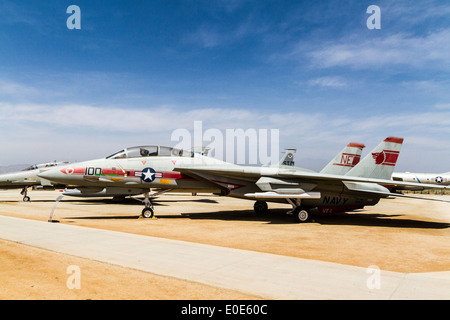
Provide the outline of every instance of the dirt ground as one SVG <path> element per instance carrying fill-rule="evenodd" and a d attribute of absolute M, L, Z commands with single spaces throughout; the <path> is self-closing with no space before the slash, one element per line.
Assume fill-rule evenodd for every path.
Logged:
<path fill-rule="evenodd" d="M 383 270 L 410 273 L 450 271 L 450 203 L 401 198 L 381 200 L 378 205 L 354 212 L 330 216 L 315 216 L 310 224 L 297 224 L 286 212 L 290 206 L 279 204 L 269 204 L 270 214 L 254 215 L 251 201 L 206 195 L 166 194 L 156 200 L 155 205 L 156 220 L 140 218 L 142 203 L 132 199 L 119 203 L 101 199 L 82 199 L 66 197 L 57 205 L 53 217 L 61 223 L 126 232 L 207 244 L 332 262 L 363 267 L 376 266 Z M 259 297 L 182 280 L 147 273 L 31 247 L 0 239 L 0 299 L 259 299 Z M 0 215 L 47 221 L 59 192 L 55 191 L 33 191 L 29 193 L 32 199 L 29 203 L 23 203 L 18 190 L 0 191 Z M 66 270 L 69 265 L 78 265 L 82 271 L 82 287 L 78 290 L 69 290 L 66 285 L 68 277 Z M 430 196 L 450 200 L 448 196 Z"/>

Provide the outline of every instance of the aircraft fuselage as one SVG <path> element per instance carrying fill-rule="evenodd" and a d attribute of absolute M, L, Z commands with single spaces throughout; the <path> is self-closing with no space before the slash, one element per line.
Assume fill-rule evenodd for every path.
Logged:
<path fill-rule="evenodd" d="M 173 170 L 175 163 L 181 158 L 158 157 L 147 160 L 141 157 L 139 160 L 129 159 L 101 159 L 75 163 L 56 171 L 40 175 L 53 181 L 75 186 L 92 187 L 111 187 L 128 188 L 148 190 L 152 188 L 163 189 L 175 189 L 172 191 L 189 192 L 220 192 L 220 190 L 212 184 L 207 182 L 201 182 L 187 175 L 182 174 Z M 189 161 L 190 157 L 185 159 Z"/>

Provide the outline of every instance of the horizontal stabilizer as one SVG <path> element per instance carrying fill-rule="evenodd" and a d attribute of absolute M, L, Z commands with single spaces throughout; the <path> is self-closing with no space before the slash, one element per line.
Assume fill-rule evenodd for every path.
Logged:
<path fill-rule="evenodd" d="M 381 194 L 390 193 L 389 189 L 380 185 L 375 183 L 358 182 L 346 181 L 341 182 L 350 190 L 353 191 L 357 191 L 370 193 L 374 193 Z"/>
<path fill-rule="evenodd" d="M 441 199 L 429 198 L 414 196 L 406 195 L 398 193 L 392 193 L 386 188 L 377 184 L 373 183 L 352 182 L 348 181 L 343 181 L 344 185 L 351 191 L 357 191 L 367 193 L 372 193 L 386 196 L 410 198 L 417 199 L 433 201 L 437 201 L 450 203 L 450 201 Z"/>
<path fill-rule="evenodd" d="M 432 201 L 436 201 L 450 203 L 450 201 L 448 200 L 439 199 L 433 198 L 428 198 L 416 196 L 407 195 L 403 194 L 395 193 L 391 193 L 388 195 L 395 197 L 400 197 L 416 199 Z"/>

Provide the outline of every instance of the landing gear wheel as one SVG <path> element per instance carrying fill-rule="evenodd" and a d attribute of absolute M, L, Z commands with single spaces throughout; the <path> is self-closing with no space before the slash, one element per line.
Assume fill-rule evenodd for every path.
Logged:
<path fill-rule="evenodd" d="M 142 217 L 145 218 L 153 218 L 154 216 L 153 204 L 152 203 L 149 197 L 149 192 L 145 192 L 144 195 L 145 198 L 143 202 L 144 202 L 145 207 L 142 211 Z"/>
<path fill-rule="evenodd" d="M 266 202 L 264 201 L 256 201 L 254 205 L 254 212 L 258 214 L 261 213 L 266 213 L 268 210 L 268 206 Z"/>
<path fill-rule="evenodd" d="M 309 222 L 311 218 L 311 214 L 309 210 L 305 208 L 299 207 L 298 207 L 294 209 L 293 214 L 295 221 L 302 223 Z"/>
<path fill-rule="evenodd" d="M 23 195 L 23 200 L 24 202 L 28 202 L 30 201 L 30 197 L 28 195 L 27 197 L 28 187 L 24 187 L 21 191 L 20 194 Z"/>
<path fill-rule="evenodd" d="M 147 207 L 142 210 L 142 217 L 145 218 L 153 218 L 154 216 L 154 210 L 151 208 Z"/>

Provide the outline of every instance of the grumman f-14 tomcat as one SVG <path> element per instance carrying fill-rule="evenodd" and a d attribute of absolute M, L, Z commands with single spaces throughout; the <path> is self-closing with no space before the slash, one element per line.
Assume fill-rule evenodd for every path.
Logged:
<path fill-rule="evenodd" d="M 160 146 L 141 146 L 122 150 L 111 155 L 106 158 L 70 164 L 41 174 L 40 177 L 75 188 L 64 190 L 63 195 L 82 197 L 101 197 L 130 196 L 144 194 L 145 207 L 142 212 L 143 217 L 152 217 L 154 212 L 150 198 L 165 192 L 188 192 L 197 193 L 201 192 L 228 195 L 236 186 L 229 185 L 225 188 L 216 181 L 210 181 L 194 175 L 185 174 L 175 170 L 177 165 L 192 165 L 219 166 L 223 168 L 235 167 L 235 165 L 211 158 L 201 153 Z M 350 143 L 323 169 L 322 173 L 344 174 L 359 162 L 364 144 Z M 293 166 L 296 149 L 287 149 L 279 163 L 266 167 L 262 170 L 277 168 L 289 168 L 296 171 L 311 171 Z M 263 202 L 256 202 L 254 208 L 257 212 L 267 210 L 267 204 Z M 150 190 L 155 192 L 150 195 Z"/>
<path fill-rule="evenodd" d="M 30 197 L 28 195 L 28 188 L 32 187 L 45 189 L 48 188 L 54 189 L 56 187 L 53 183 L 46 179 L 40 177 L 37 175 L 46 171 L 46 170 L 58 168 L 59 166 L 63 166 L 68 164 L 68 162 L 58 162 L 53 162 L 45 163 L 33 165 L 24 169 L 21 171 L 2 174 L 0 176 L 0 189 L 21 189 L 21 195 L 23 195 L 23 201 L 27 202 L 30 201 Z"/>
<path fill-rule="evenodd" d="M 108 188 L 123 195 L 127 193 L 134 194 L 144 194 L 145 198 L 142 213 L 143 217 L 152 217 L 154 213 L 149 194 L 152 189 L 175 192 L 206 192 L 256 201 L 254 207 L 255 211 L 267 211 L 267 202 L 280 202 L 292 204 L 293 209 L 290 211 L 299 222 L 309 221 L 312 208 L 318 208 L 321 213 L 330 213 L 352 210 L 375 204 L 382 198 L 405 195 L 390 192 L 389 188 L 398 185 L 405 186 L 417 184 L 390 180 L 402 146 L 403 138 L 388 137 L 359 163 L 359 158 L 364 145 L 352 144 L 347 146 L 352 152 L 340 152 L 320 173 L 283 164 L 289 164 L 289 153 L 285 154 L 281 164 L 261 167 L 236 165 L 191 152 L 168 147 L 156 146 L 134 147 L 120 151 L 106 158 L 71 164 L 66 167 L 41 173 L 41 177 L 62 184 L 76 186 L 79 196 L 93 195 L 97 192 L 108 193 Z"/>

